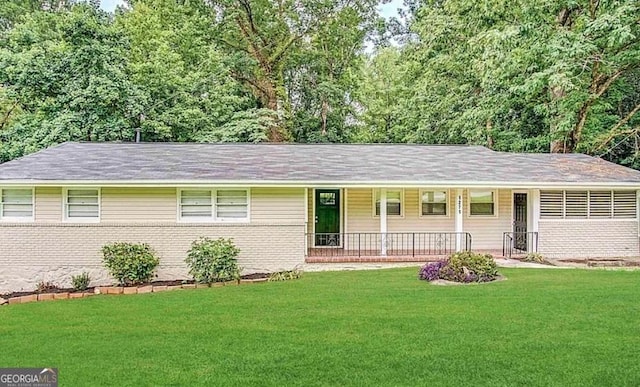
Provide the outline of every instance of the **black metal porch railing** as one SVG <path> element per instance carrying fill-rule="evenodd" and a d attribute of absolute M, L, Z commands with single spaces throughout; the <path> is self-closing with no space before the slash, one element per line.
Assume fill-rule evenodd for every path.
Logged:
<path fill-rule="evenodd" d="M 456 251 L 459 240 L 461 250 L 470 251 L 472 238 L 470 233 L 464 232 L 459 233 L 453 232 L 408 232 L 404 233 L 324 233 L 306 234 L 307 240 L 307 257 L 323 257 L 346 256 L 358 257 L 375 256 L 412 256 L 447 255 Z"/>
<path fill-rule="evenodd" d="M 503 232 L 503 256 L 509 258 L 513 255 L 518 255 L 530 253 L 534 253 L 538 251 L 538 232 Z"/>

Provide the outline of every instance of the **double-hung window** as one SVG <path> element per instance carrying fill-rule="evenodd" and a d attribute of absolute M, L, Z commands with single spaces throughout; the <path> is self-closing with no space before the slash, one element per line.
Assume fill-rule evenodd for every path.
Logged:
<path fill-rule="evenodd" d="M 0 189 L 0 219 L 6 220 L 25 221 L 33 220 L 33 189 L 29 188 L 10 188 L 6 189 Z"/>
<path fill-rule="evenodd" d="M 496 190 L 469 190 L 469 214 L 472 216 L 496 216 Z"/>
<path fill-rule="evenodd" d="M 185 189 L 180 191 L 179 200 L 179 216 L 182 221 L 220 221 L 241 222 L 249 220 L 249 191 L 246 189 L 211 189 L 207 190 L 199 189 Z"/>
<path fill-rule="evenodd" d="M 448 194 L 446 190 L 435 190 L 429 191 L 425 190 L 421 192 L 421 216 L 447 216 L 448 214 L 447 206 L 448 202 Z"/>
<path fill-rule="evenodd" d="M 100 217 L 100 189 L 76 188 L 66 190 L 64 208 L 65 206 L 65 218 L 70 221 L 86 221 L 90 222 L 95 221 L 99 221 Z"/>
<path fill-rule="evenodd" d="M 402 206 L 403 198 L 403 190 L 387 190 L 387 216 L 403 216 Z M 380 216 L 380 206 L 381 198 L 379 189 L 374 190 L 375 216 Z"/>

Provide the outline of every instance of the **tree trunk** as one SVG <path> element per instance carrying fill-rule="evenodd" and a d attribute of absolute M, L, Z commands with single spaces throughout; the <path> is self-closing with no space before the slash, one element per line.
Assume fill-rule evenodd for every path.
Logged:
<path fill-rule="evenodd" d="M 489 149 L 493 149 L 494 145 L 494 140 L 491 133 L 492 132 L 493 124 L 491 120 L 487 120 L 486 123 L 486 130 L 487 142 L 487 146 Z"/>
<path fill-rule="evenodd" d="M 552 138 L 550 145 L 550 153 L 568 153 L 572 151 L 568 149 L 566 135 L 559 139 L 553 139 L 558 131 L 556 122 L 553 122 L 553 117 L 552 120 L 550 130 Z M 559 27 L 570 28 L 572 23 L 572 10 L 567 7 L 560 10 L 557 16 L 557 23 Z M 551 93 L 551 106 L 557 106 L 560 100 L 566 96 L 565 90 L 557 86 L 552 88 Z"/>
<path fill-rule="evenodd" d="M 288 137 L 285 129 L 280 119 L 281 116 L 280 111 L 276 82 L 268 76 L 266 76 L 256 82 L 260 85 L 257 89 L 259 99 L 262 107 L 276 112 L 279 118 L 274 125 L 270 127 L 267 133 L 267 138 L 269 142 L 282 142 L 286 141 Z"/>
<path fill-rule="evenodd" d="M 329 105 L 327 101 L 323 99 L 321 109 L 321 118 L 322 122 L 321 133 L 324 136 L 328 135 L 327 134 L 327 118 L 329 109 Z"/>
<path fill-rule="evenodd" d="M 552 139 L 550 145 L 550 153 L 568 153 L 567 151 L 566 140 L 563 135 L 563 138 L 557 139 Z M 552 104 L 556 104 L 565 96 L 565 92 L 562 88 L 558 87 L 554 87 L 551 91 L 551 100 Z M 551 136 L 553 137 L 558 131 L 556 122 L 552 121 L 550 129 Z"/>

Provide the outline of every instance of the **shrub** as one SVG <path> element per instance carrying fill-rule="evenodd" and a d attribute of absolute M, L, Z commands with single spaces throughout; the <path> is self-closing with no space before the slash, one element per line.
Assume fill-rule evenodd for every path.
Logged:
<path fill-rule="evenodd" d="M 90 281 L 90 277 L 89 273 L 85 272 L 81 274 L 72 276 L 72 284 L 73 288 L 77 291 L 82 291 L 86 290 L 89 286 Z"/>
<path fill-rule="evenodd" d="M 492 256 L 488 254 L 481 254 L 469 252 L 458 252 L 453 254 L 446 260 L 429 263 L 423 266 L 419 272 L 419 279 L 430 281 L 441 279 L 452 281 L 465 283 L 476 282 L 487 282 L 495 280 L 497 276 L 497 266 Z"/>
<path fill-rule="evenodd" d="M 419 279 L 421 280 L 432 281 L 440 278 L 440 272 L 443 267 L 446 266 L 447 262 L 446 260 L 439 260 L 441 261 L 432 262 L 428 263 L 421 267 L 419 274 Z"/>
<path fill-rule="evenodd" d="M 42 293 L 59 289 L 59 287 L 55 284 L 51 282 L 43 281 L 41 281 L 36 284 L 36 292 L 41 293 Z"/>
<path fill-rule="evenodd" d="M 544 258 L 541 254 L 537 253 L 528 253 L 524 259 L 524 261 L 529 262 L 543 263 L 545 262 Z"/>
<path fill-rule="evenodd" d="M 138 244 L 123 242 L 117 242 L 104 245 L 102 249 L 103 257 L 103 263 L 111 275 L 118 281 L 119 285 L 128 285 L 148 282 L 152 277 L 156 268 L 159 263 L 159 259 L 155 254 L 154 250 L 147 244 L 142 243 Z"/>
<path fill-rule="evenodd" d="M 302 276 L 302 272 L 299 268 L 295 268 L 295 269 L 287 271 L 283 271 L 271 273 L 268 279 L 269 282 L 282 281 L 297 279 L 301 277 Z"/>
<path fill-rule="evenodd" d="M 221 238 L 214 240 L 204 237 L 202 237 L 193 242 L 191 247 L 185 260 L 189 268 L 189 272 L 197 282 L 209 284 L 213 282 L 227 281 L 240 278 L 240 269 L 237 262 L 237 257 L 240 251 L 234 244 L 232 239 L 227 239 Z"/>
<path fill-rule="evenodd" d="M 459 282 L 486 282 L 495 280 L 497 276 L 497 265 L 493 258 L 490 254 L 482 254 L 470 252 L 457 252 L 450 256 L 445 267 L 440 271 L 442 280 L 443 279 Z"/>

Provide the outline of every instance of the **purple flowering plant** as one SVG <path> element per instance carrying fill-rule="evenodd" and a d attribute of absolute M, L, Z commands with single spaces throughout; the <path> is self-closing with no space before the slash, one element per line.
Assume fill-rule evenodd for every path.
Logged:
<path fill-rule="evenodd" d="M 429 281 L 440 279 L 463 283 L 482 282 L 489 282 L 495 280 L 498 275 L 496 262 L 490 254 L 481 254 L 469 252 L 458 252 L 453 254 L 447 259 L 428 263 L 421 267 L 419 271 L 419 279 Z"/>
<path fill-rule="evenodd" d="M 440 272 L 447 264 L 447 260 L 438 260 L 440 261 L 432 262 L 428 263 L 421 267 L 419 274 L 419 279 L 421 280 L 432 281 L 440 278 Z"/>

